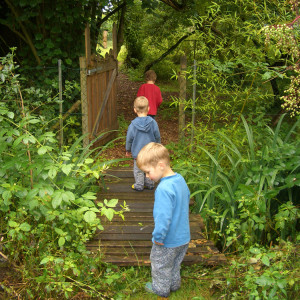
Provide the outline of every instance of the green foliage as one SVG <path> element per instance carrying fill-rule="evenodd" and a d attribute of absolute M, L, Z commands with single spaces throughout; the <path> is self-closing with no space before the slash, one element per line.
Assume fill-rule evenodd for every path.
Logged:
<path fill-rule="evenodd" d="M 13 55 L 9 55 L 1 60 L 2 65 L 0 87 L 0 94 L 3 100 L 0 104 L 0 161 L 1 165 L 0 176 L 0 228 L 2 251 L 8 256 L 9 260 L 20 266 L 24 276 L 30 278 L 30 287 L 22 292 L 29 297 L 35 295 L 42 296 L 41 291 L 45 291 L 52 295 L 68 297 L 77 289 L 87 290 L 87 285 L 96 280 L 90 272 L 94 268 L 101 273 L 99 257 L 92 261 L 90 254 L 86 249 L 85 244 L 95 234 L 96 230 L 104 230 L 97 215 L 103 215 L 110 221 L 116 213 L 122 215 L 122 211 L 116 212 L 117 199 L 106 200 L 102 203 L 96 203 L 96 194 L 100 188 L 95 184 L 103 172 L 113 161 L 99 162 L 97 158 L 101 152 L 98 148 L 90 149 L 91 144 L 85 148 L 80 147 L 84 136 L 80 137 L 65 151 L 59 149 L 54 132 L 42 130 L 39 126 L 42 122 L 40 117 L 29 112 L 28 107 L 24 105 L 19 78 L 14 69 Z M 93 288 L 89 293 L 98 296 L 102 294 Z"/>
<path fill-rule="evenodd" d="M 299 267 L 299 261 L 297 261 L 297 248 L 291 244 L 292 243 L 280 241 L 279 245 L 268 249 L 254 245 L 238 259 L 232 259 L 227 279 L 227 294 L 231 294 L 231 299 L 293 299 L 296 295 L 298 291 L 298 285 L 299 279 L 297 275 L 297 267 Z"/>
<path fill-rule="evenodd" d="M 269 129 L 261 132 L 263 139 L 255 141 L 255 137 L 251 128 L 243 117 L 245 139 L 241 138 L 242 143 L 235 144 L 228 136 L 220 131 L 215 136 L 216 149 L 214 154 L 204 146 L 196 146 L 196 152 L 191 161 L 175 165 L 175 169 L 185 169 L 184 173 L 197 203 L 197 210 L 202 213 L 207 223 L 207 230 L 219 236 L 223 249 L 238 249 L 249 248 L 254 242 L 263 244 L 273 241 L 278 237 L 285 239 L 297 237 L 295 228 L 299 215 L 299 211 L 296 205 L 299 196 L 300 174 L 299 170 L 300 155 L 299 139 L 294 140 L 294 136 L 299 132 L 300 119 L 284 134 L 280 133 L 281 125 L 284 116 L 282 116 L 275 130 Z"/>

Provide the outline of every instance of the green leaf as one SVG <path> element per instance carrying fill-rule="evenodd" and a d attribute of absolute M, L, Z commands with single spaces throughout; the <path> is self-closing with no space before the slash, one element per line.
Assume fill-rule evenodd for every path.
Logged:
<path fill-rule="evenodd" d="M 62 169 L 63 172 L 67 175 L 69 175 L 70 171 L 72 170 L 73 164 L 63 164 Z"/>
<path fill-rule="evenodd" d="M 50 166 L 50 168 L 48 172 L 49 177 L 52 179 L 56 177 L 57 173 L 57 168 L 54 166 Z"/>
<path fill-rule="evenodd" d="M 251 253 L 256 254 L 260 254 L 261 252 L 259 248 L 251 248 L 250 251 Z"/>
<path fill-rule="evenodd" d="M 15 228 L 19 226 L 19 224 L 14 221 L 9 221 L 8 224 L 9 226 Z"/>
<path fill-rule="evenodd" d="M 14 113 L 12 112 L 8 112 L 7 115 L 10 119 L 13 119 L 14 117 Z"/>
<path fill-rule="evenodd" d="M 118 203 L 118 199 L 112 199 L 107 202 L 106 198 L 104 201 L 104 202 L 106 206 L 111 207 L 116 207 L 116 206 Z"/>
<path fill-rule="evenodd" d="M 26 222 L 24 224 L 23 222 L 20 226 L 20 229 L 23 231 L 27 232 L 31 230 L 31 226 Z"/>
<path fill-rule="evenodd" d="M 54 229 L 57 234 L 62 236 L 63 235 L 65 234 L 63 230 L 59 228 L 55 227 Z"/>
<path fill-rule="evenodd" d="M 48 257 L 44 257 L 46 258 L 43 258 L 41 262 L 40 263 L 40 264 L 44 264 L 48 263 L 50 259 Z"/>
<path fill-rule="evenodd" d="M 95 195 L 95 193 L 89 192 L 88 192 L 85 194 L 81 196 L 85 199 L 88 199 L 93 200 L 97 198 Z"/>
<path fill-rule="evenodd" d="M 93 223 L 97 217 L 96 215 L 97 214 L 92 211 L 87 211 L 84 215 L 84 220 L 88 223 Z"/>
<path fill-rule="evenodd" d="M 262 263 L 267 266 L 270 266 L 270 261 L 268 257 L 269 256 L 264 255 L 261 259 Z"/>
<path fill-rule="evenodd" d="M 39 123 L 41 121 L 39 119 L 35 118 L 31 119 L 28 121 L 28 123 L 33 124 Z"/>
<path fill-rule="evenodd" d="M 101 214 L 106 216 L 109 221 L 111 221 L 113 218 L 115 212 L 112 208 L 108 208 L 108 209 L 105 207 L 104 206 L 101 210 Z"/>
<path fill-rule="evenodd" d="M 39 148 L 38 151 L 37 151 L 39 155 L 42 155 L 46 153 L 47 151 L 47 147 L 45 146 L 43 146 Z"/>
<path fill-rule="evenodd" d="M 52 205 L 55 210 L 61 203 L 62 201 L 61 194 L 60 196 L 56 195 L 53 199 L 52 201 Z"/>
<path fill-rule="evenodd" d="M 4 200 L 5 201 L 9 200 L 12 196 L 12 195 L 11 191 L 7 190 L 3 192 L 2 196 Z"/>
<path fill-rule="evenodd" d="M 58 241 L 58 245 L 61 247 L 65 244 L 65 238 L 64 237 L 60 237 Z"/>

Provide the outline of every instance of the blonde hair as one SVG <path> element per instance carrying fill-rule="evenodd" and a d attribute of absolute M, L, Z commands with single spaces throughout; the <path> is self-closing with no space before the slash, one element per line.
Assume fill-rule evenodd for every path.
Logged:
<path fill-rule="evenodd" d="M 147 81 L 151 81 L 155 82 L 157 78 L 157 76 L 154 70 L 148 70 L 145 74 L 145 80 Z"/>
<path fill-rule="evenodd" d="M 138 113 L 148 113 L 149 103 L 147 98 L 143 96 L 139 96 L 141 97 L 137 97 L 134 102 L 134 107 Z"/>
<path fill-rule="evenodd" d="M 151 142 L 144 146 L 140 151 L 137 157 L 136 161 L 137 165 L 141 170 L 143 166 L 153 166 L 153 167 L 157 166 L 157 165 L 159 161 L 164 161 L 169 167 L 170 163 L 170 159 L 168 150 L 161 144 L 153 142 Z"/>

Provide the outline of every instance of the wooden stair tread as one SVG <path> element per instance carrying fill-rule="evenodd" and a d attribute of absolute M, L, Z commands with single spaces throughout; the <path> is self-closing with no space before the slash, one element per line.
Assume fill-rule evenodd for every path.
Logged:
<path fill-rule="evenodd" d="M 99 193 L 96 202 L 103 202 L 104 199 L 119 199 L 119 204 L 115 209 L 120 210 L 125 201 L 130 211 L 124 212 L 124 220 L 119 216 L 115 216 L 111 222 L 104 216 L 98 215 L 104 228 L 103 231 L 98 230 L 92 240 L 88 242 L 87 249 L 94 255 L 101 255 L 104 262 L 112 263 L 121 266 L 131 266 L 150 265 L 150 253 L 152 245 L 151 241 L 154 224 L 153 218 L 154 190 L 146 190 L 139 192 L 132 190 L 131 186 L 134 180 L 132 168 L 126 168 L 122 169 L 108 170 L 105 176 L 106 188 Z M 216 265 L 226 263 L 226 257 L 218 251 L 213 242 L 206 239 L 201 231 L 204 230 L 204 223 L 200 215 L 190 214 L 190 219 L 191 239 L 188 250 L 183 262 L 184 264 L 189 265 L 197 263 L 208 265 Z M 192 199 L 190 205 L 194 204 Z"/>

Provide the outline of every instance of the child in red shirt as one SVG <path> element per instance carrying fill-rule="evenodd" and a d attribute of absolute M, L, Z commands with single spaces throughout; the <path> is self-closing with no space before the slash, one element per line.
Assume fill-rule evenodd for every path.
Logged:
<path fill-rule="evenodd" d="M 146 83 L 141 85 L 141 86 L 138 91 L 137 96 L 137 97 L 141 96 L 145 96 L 148 100 L 150 109 L 149 108 L 148 116 L 151 116 L 153 119 L 156 116 L 158 107 L 159 107 L 162 102 L 162 98 L 160 89 L 155 83 L 157 76 L 154 70 L 149 70 L 145 73 L 145 77 Z"/>

